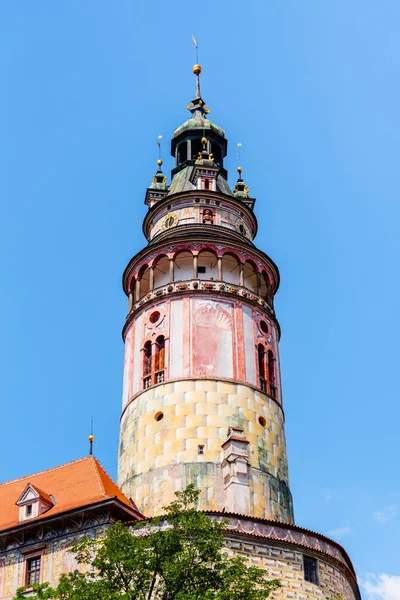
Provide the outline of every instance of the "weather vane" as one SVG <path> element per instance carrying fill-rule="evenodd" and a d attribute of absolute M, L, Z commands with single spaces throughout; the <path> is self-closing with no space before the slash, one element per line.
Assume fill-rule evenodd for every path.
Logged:
<path fill-rule="evenodd" d="M 196 65 L 198 62 L 198 43 L 194 35 L 192 35 L 192 39 L 195 46 L 195 55 L 196 61 L 195 59 Z"/>
<path fill-rule="evenodd" d="M 162 165 L 161 150 L 161 145 L 162 135 L 159 135 L 157 139 L 157 145 L 159 150 L 159 154 L 158 163 L 157 161 L 158 166 L 160 166 Z"/>

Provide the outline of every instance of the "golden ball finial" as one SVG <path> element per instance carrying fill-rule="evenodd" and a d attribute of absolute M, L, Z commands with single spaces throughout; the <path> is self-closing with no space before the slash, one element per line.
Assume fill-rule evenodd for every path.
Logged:
<path fill-rule="evenodd" d="M 238 167 L 237 170 L 238 173 L 241 174 L 243 170 L 242 167 Z"/>
<path fill-rule="evenodd" d="M 196 75 L 200 75 L 202 71 L 202 69 L 201 65 L 197 64 L 195 64 L 192 69 L 194 74 Z"/>
<path fill-rule="evenodd" d="M 157 162 L 157 165 L 161 167 L 161 166 L 163 163 L 163 162 L 160 158 Z"/>
<path fill-rule="evenodd" d="M 201 140 L 201 142 L 203 145 L 207 144 L 207 138 L 205 137 L 204 136 Z"/>
<path fill-rule="evenodd" d="M 88 439 L 89 442 L 93 442 L 95 440 L 95 436 L 92 434 L 90 434 L 88 438 Z"/>

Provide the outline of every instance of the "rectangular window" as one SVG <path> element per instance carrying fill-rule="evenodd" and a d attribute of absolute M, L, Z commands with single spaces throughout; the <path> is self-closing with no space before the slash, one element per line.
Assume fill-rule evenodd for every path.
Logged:
<path fill-rule="evenodd" d="M 198 266 L 198 273 L 201 274 L 205 274 L 206 272 L 206 267 L 204 266 Z"/>
<path fill-rule="evenodd" d="M 26 506 L 26 516 L 28 517 L 32 515 L 32 506 L 31 504 Z"/>
<path fill-rule="evenodd" d="M 312 582 L 310 583 L 318 584 L 317 560 L 311 557 L 307 556 L 303 556 L 304 573 L 304 577 L 305 581 Z"/>
<path fill-rule="evenodd" d="M 33 584 L 40 583 L 41 556 L 36 556 L 27 559 L 26 570 L 26 586 L 30 586 Z"/>
<path fill-rule="evenodd" d="M 204 454 L 204 445 L 199 445 L 198 448 L 198 454 L 202 454 L 200 455 Z"/>

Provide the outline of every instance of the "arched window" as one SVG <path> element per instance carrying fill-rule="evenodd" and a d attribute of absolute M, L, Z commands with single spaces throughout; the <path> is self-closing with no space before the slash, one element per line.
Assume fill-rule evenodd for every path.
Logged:
<path fill-rule="evenodd" d="M 178 164 L 180 164 L 187 160 L 187 142 L 185 141 L 181 143 L 178 148 L 178 153 L 177 158 Z"/>
<path fill-rule="evenodd" d="M 266 386 L 265 367 L 265 363 L 266 355 L 265 348 L 262 344 L 258 344 L 258 369 L 259 373 L 260 387 L 263 392 L 267 392 Z"/>
<path fill-rule="evenodd" d="M 223 281 L 234 284 L 239 285 L 240 283 L 240 268 L 239 263 L 236 257 L 229 254 L 225 254 L 222 258 L 222 263 Z"/>
<path fill-rule="evenodd" d="M 275 358 L 272 351 L 270 349 L 268 352 L 268 372 L 269 390 L 269 394 L 272 398 L 276 399 L 276 381 L 275 362 Z"/>
<path fill-rule="evenodd" d="M 198 159 L 198 155 L 202 152 L 203 146 L 200 139 L 195 139 L 191 141 L 191 156 L 192 160 L 196 160 Z"/>
<path fill-rule="evenodd" d="M 162 383 L 164 380 L 165 356 L 165 340 L 164 336 L 159 336 L 156 340 L 155 368 L 155 383 Z"/>
<path fill-rule="evenodd" d="M 151 341 L 147 341 L 144 346 L 143 351 L 143 378 L 144 390 L 151 386 L 151 379 L 152 357 L 152 346 Z"/>
<path fill-rule="evenodd" d="M 167 256 L 160 256 L 154 264 L 154 289 L 168 284 L 170 280 L 170 262 Z"/>
<path fill-rule="evenodd" d="M 253 263 L 247 260 L 244 265 L 244 286 L 248 289 L 252 290 L 254 293 L 258 293 L 257 276 L 256 269 Z"/>
<path fill-rule="evenodd" d="M 141 298 L 147 294 L 150 290 L 150 271 L 147 265 L 144 265 L 139 272 L 140 289 L 139 294 L 139 298 Z"/>

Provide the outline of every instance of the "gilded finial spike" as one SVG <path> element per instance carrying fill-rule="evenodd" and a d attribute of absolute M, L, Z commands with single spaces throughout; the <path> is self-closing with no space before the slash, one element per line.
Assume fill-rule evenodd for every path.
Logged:
<path fill-rule="evenodd" d="M 93 419 L 92 417 L 91 422 L 90 435 L 88 436 L 89 446 L 89 455 L 92 456 L 93 454 L 93 442 L 95 441 L 95 437 L 93 434 Z"/>

